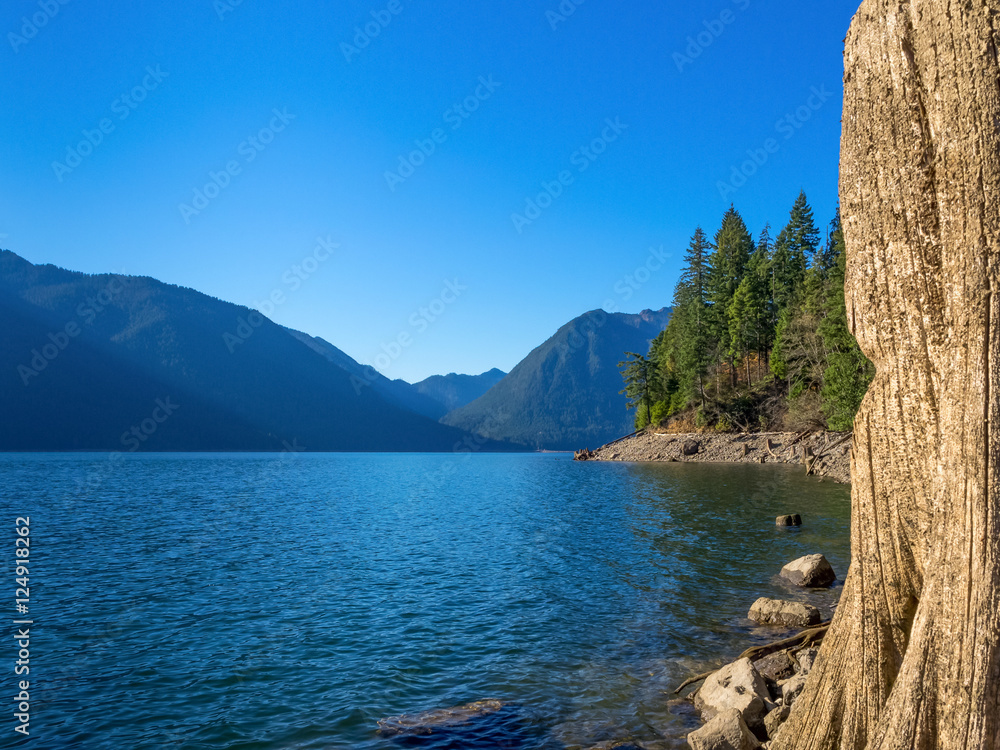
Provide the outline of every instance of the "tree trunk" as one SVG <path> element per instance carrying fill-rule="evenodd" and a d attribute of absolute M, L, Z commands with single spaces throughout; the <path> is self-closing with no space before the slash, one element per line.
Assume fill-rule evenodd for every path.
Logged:
<path fill-rule="evenodd" d="M 848 256 L 846 285 L 848 318 L 863 349 L 878 370 L 855 422 L 852 470 L 852 563 L 838 612 L 804 692 L 774 744 L 774 750 L 1000 750 L 1000 500 L 995 474 L 1000 466 L 1000 296 L 1000 143 L 1000 0 L 864 0 L 847 39 L 841 175 L 841 197 Z"/>

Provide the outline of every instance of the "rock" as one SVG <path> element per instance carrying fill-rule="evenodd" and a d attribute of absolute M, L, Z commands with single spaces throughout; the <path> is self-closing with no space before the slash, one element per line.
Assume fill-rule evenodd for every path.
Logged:
<path fill-rule="evenodd" d="M 805 556 L 789 563 L 782 568 L 780 575 L 787 580 L 794 584 L 802 587 L 819 588 L 829 587 L 836 579 L 836 575 L 832 567 L 823 555 L 818 554 Z"/>
<path fill-rule="evenodd" d="M 748 614 L 748 618 L 759 624 L 795 627 L 807 627 L 821 622 L 821 615 L 818 609 L 810 605 L 798 602 L 784 601 L 760 597 L 751 607 Z"/>
<path fill-rule="evenodd" d="M 795 673 L 795 664 L 786 652 L 778 652 L 762 658 L 752 663 L 765 679 L 775 683 L 790 677 Z"/>
<path fill-rule="evenodd" d="M 443 709 L 437 709 L 416 714 L 394 716 L 378 720 L 378 735 L 384 737 L 404 735 L 429 735 L 439 731 L 447 731 L 481 718 L 499 713 L 508 703 L 497 700 L 484 700 L 460 706 Z"/>
<path fill-rule="evenodd" d="M 698 454 L 700 450 L 700 444 L 694 440 L 686 440 L 681 447 L 681 453 L 685 456 L 690 456 Z"/>
<path fill-rule="evenodd" d="M 751 728 L 761 727 L 767 711 L 766 701 L 770 704 L 770 696 L 766 682 L 747 657 L 722 668 L 707 678 L 695 697 L 695 706 L 701 713 L 703 720 L 709 721 L 729 709 L 737 709 L 746 723 Z"/>
<path fill-rule="evenodd" d="M 574 461 L 584 461 L 591 460 L 595 459 L 597 455 L 596 452 L 592 451 L 587 448 L 574 452 Z"/>
<path fill-rule="evenodd" d="M 762 747 L 755 736 L 751 733 L 740 712 L 736 709 L 729 709 L 719 714 L 700 729 L 689 734 L 687 738 L 689 746 L 694 750 L 757 750 Z"/>
<path fill-rule="evenodd" d="M 793 514 L 791 515 L 784 515 L 776 517 L 776 526 L 781 527 L 800 527 L 802 524 L 801 516 L 797 514 Z"/>
<path fill-rule="evenodd" d="M 765 727 L 767 731 L 768 736 L 772 741 L 776 737 L 778 730 L 787 719 L 791 711 L 790 707 L 786 705 L 782 705 L 767 714 L 764 720 Z"/>
<path fill-rule="evenodd" d="M 807 678 L 806 674 L 800 673 L 787 680 L 782 686 L 782 695 L 784 708 L 790 707 L 801 693 L 805 685 Z"/>
<path fill-rule="evenodd" d="M 805 674 L 808 674 L 811 670 L 814 664 L 816 658 L 820 650 L 816 648 L 808 648 L 796 652 L 795 657 L 798 663 L 800 671 Z"/>

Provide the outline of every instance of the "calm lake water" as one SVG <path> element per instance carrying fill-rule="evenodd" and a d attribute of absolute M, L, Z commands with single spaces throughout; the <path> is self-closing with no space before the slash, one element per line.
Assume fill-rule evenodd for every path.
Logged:
<path fill-rule="evenodd" d="M 694 726 L 690 713 L 668 704 L 669 692 L 689 675 L 729 660 L 749 645 L 777 637 L 744 619 L 751 603 L 761 595 L 809 600 L 828 612 L 832 594 L 790 591 L 775 576 L 785 562 L 822 551 L 842 578 L 849 563 L 849 489 L 806 477 L 796 467 L 573 463 L 566 455 L 131 455 L 116 463 L 104 455 L 7 455 L 0 455 L 0 524 L 6 525 L 5 610 L 14 613 L 14 518 L 30 514 L 31 738 L 19 741 L 11 718 L 16 652 L 9 619 L 0 651 L 6 706 L 2 745 L 41 748 L 385 749 L 407 746 L 376 735 L 376 719 L 493 698 L 512 702 L 496 722 L 483 722 L 483 747 L 567 749 L 628 736 L 663 740 L 668 748 Z M 806 523 L 798 532 L 774 528 L 775 515 L 800 511 Z M 477 746 L 467 737 L 414 745 L 432 748 Z"/>

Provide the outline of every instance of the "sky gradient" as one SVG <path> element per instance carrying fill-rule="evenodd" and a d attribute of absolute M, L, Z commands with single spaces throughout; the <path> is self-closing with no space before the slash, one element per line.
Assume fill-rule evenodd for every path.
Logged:
<path fill-rule="evenodd" d="M 438 373 L 509 369 L 572 317 L 604 305 L 628 312 L 669 305 L 688 239 L 699 224 L 713 235 L 731 202 L 741 211 L 755 237 L 767 221 L 777 235 L 800 189 L 807 191 L 823 233 L 836 208 L 843 40 L 858 0 L 811 4 L 728 0 L 694 4 L 532 0 L 511 4 L 405 0 L 277 3 L 194 0 L 161 6 L 14 0 L 0 14 L 4 43 L 0 81 L 0 245 L 31 260 L 91 273 L 116 271 L 152 277 L 265 311 L 276 322 L 321 336 L 357 359 L 410 382 Z M 752 176 L 731 181 L 741 166 Z M 408 347 L 391 345 L 403 333 Z"/>

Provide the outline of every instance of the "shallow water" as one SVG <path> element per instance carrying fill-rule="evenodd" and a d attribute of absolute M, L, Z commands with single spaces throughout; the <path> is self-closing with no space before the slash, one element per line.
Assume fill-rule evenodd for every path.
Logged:
<path fill-rule="evenodd" d="M 0 455 L 0 517 L 13 550 L 15 516 L 31 516 L 31 738 L 18 743 L 40 748 L 352 748 L 382 750 L 410 745 L 375 735 L 379 718 L 493 698 L 511 702 L 499 716 L 471 725 L 477 733 L 415 742 L 420 747 L 576 748 L 623 737 L 679 738 L 693 727 L 691 714 L 668 705 L 669 692 L 689 675 L 732 658 L 750 644 L 778 636 L 743 619 L 753 600 L 762 595 L 813 601 L 828 613 L 833 595 L 787 589 L 775 575 L 786 561 L 822 551 L 842 578 L 849 562 L 849 489 L 806 477 L 798 467 L 576 463 L 564 455 L 131 455 L 116 463 L 103 455 Z M 775 529 L 773 517 L 790 511 L 805 516 L 802 530 Z M 3 566 L 13 607 L 13 556 L 8 553 Z M 10 636 L 0 659 L 14 661 L 16 654 Z M 18 738 L 8 717 L 7 740 Z M 9 669 L 4 690 L 14 687 Z"/>

